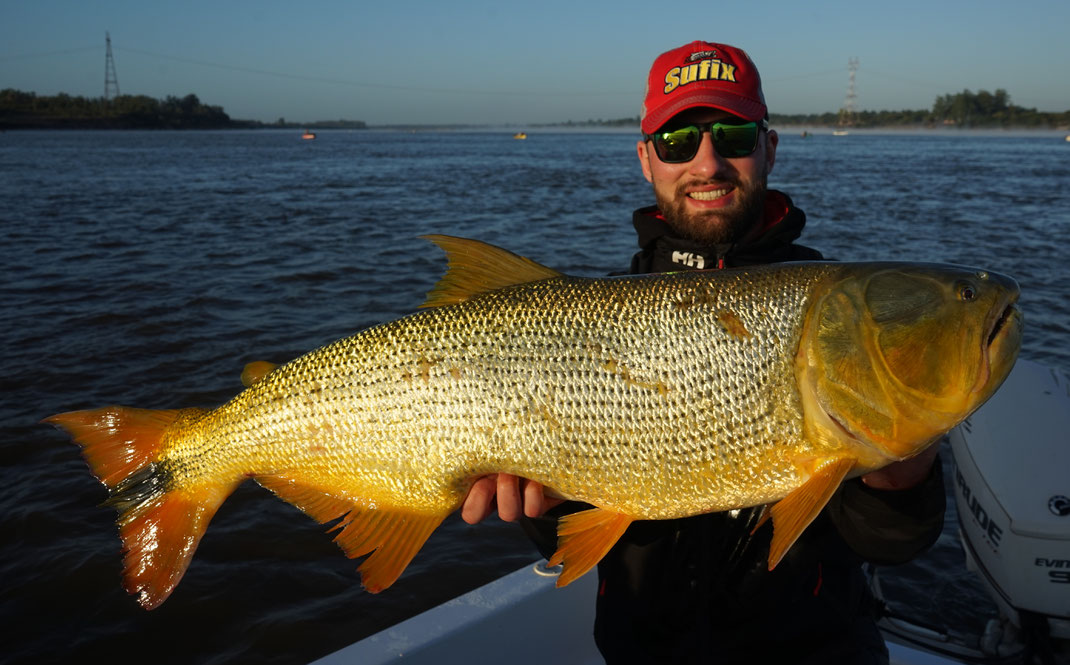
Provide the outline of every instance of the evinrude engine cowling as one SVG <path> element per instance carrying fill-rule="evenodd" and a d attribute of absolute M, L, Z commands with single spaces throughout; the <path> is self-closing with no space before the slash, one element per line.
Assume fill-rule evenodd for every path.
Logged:
<path fill-rule="evenodd" d="M 1039 631 L 1039 639 L 1070 640 L 1070 377 L 1056 369 L 1019 359 L 1003 387 L 983 406 L 949 435 L 954 456 L 955 500 L 968 567 L 982 578 L 1002 614 L 1027 639 Z"/>

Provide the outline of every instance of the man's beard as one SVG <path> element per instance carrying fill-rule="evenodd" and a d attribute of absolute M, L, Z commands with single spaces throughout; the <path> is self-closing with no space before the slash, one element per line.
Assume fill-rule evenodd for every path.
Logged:
<path fill-rule="evenodd" d="M 765 178 L 748 188 L 736 182 L 736 200 L 730 208 L 713 211 L 688 212 L 686 190 L 698 183 L 689 183 L 678 187 L 673 200 L 665 200 L 655 189 L 655 196 L 659 209 L 669 225 L 678 237 L 703 245 L 733 244 L 740 241 L 762 222 L 767 190 Z"/>

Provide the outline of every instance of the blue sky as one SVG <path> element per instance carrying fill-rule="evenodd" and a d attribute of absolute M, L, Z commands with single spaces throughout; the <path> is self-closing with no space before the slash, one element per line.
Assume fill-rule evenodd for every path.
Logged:
<path fill-rule="evenodd" d="M 649 64 L 659 53 L 694 39 L 728 42 L 746 49 L 762 73 L 766 96 L 772 112 L 799 113 L 834 111 L 843 104 L 848 82 L 848 59 L 857 56 L 856 109 L 928 109 L 939 94 L 1005 88 L 1015 104 L 1050 112 L 1070 110 L 1070 3 L 1064 0 L 843 2 L 691 3 L 478 0 L 447 2 L 441 0 L 305 1 L 184 0 L 0 0 L 0 86 L 50 95 L 62 92 L 99 98 L 104 92 L 104 31 L 110 32 L 121 93 L 156 96 L 196 94 L 206 103 L 222 106 L 232 117 L 273 121 L 280 117 L 297 122 L 344 118 L 376 124 L 411 123 L 520 124 L 637 116 Z"/>

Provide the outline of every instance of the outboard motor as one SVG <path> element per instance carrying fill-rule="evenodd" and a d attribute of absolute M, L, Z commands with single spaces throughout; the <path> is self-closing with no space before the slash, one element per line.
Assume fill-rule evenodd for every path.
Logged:
<path fill-rule="evenodd" d="M 993 655 L 1006 651 L 1011 643 L 1024 644 L 1027 662 L 1054 662 L 1054 654 L 1070 650 L 1070 378 L 1063 371 L 1019 359 L 1003 387 L 983 406 L 949 435 L 954 458 L 954 487 L 961 537 L 969 569 L 979 576 L 1000 609 L 1001 619 L 990 621 L 983 643 L 985 651 Z"/>

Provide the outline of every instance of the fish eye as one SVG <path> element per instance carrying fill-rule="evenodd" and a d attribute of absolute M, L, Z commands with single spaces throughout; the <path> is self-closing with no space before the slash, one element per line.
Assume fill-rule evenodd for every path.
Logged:
<path fill-rule="evenodd" d="M 977 288 L 972 283 L 965 281 L 961 281 L 956 284 L 956 290 L 958 297 L 961 301 L 968 302 L 976 299 L 978 295 Z"/>

